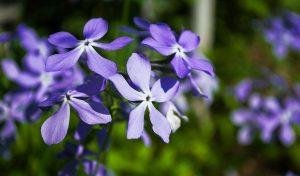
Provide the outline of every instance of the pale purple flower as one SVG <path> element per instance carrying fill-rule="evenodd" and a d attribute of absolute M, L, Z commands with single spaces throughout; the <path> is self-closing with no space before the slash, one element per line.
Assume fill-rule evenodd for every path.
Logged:
<path fill-rule="evenodd" d="M 39 37 L 35 31 L 31 28 L 23 24 L 22 24 L 18 26 L 17 31 L 18 36 L 22 47 L 26 50 L 27 54 L 26 52 L 25 60 L 27 59 L 31 60 L 34 58 L 36 58 L 38 60 L 43 60 L 43 64 L 49 55 L 51 51 L 51 48 L 49 44 L 46 39 L 42 38 L 39 38 Z M 29 61 L 25 61 L 25 63 L 29 62 L 28 64 L 33 64 Z M 28 65 L 29 67 L 33 67 L 32 65 Z"/>
<path fill-rule="evenodd" d="M 161 24 L 151 24 L 149 28 L 151 36 L 143 40 L 142 43 L 153 48 L 162 55 L 167 56 L 174 55 L 173 60 L 172 58 L 171 64 L 176 73 L 179 78 L 183 78 L 190 74 L 191 70 L 202 71 L 214 77 L 214 70 L 210 62 L 204 59 L 201 59 L 195 56 L 190 56 L 191 53 L 196 50 L 200 42 L 200 37 L 194 33 L 188 30 L 183 31 L 180 35 L 178 39 L 175 36 L 173 32 L 168 25 L 160 23 Z"/>
<path fill-rule="evenodd" d="M 89 69 L 106 78 L 113 75 L 117 72 L 117 67 L 115 63 L 105 58 L 98 54 L 94 47 L 100 48 L 104 50 L 109 50 L 109 51 L 121 49 L 133 40 L 128 37 L 120 37 L 116 39 L 110 43 L 106 43 L 98 42 L 108 31 L 108 24 L 104 19 L 100 18 L 95 18 L 88 21 L 85 25 L 83 30 L 84 40 L 80 40 L 76 39 L 73 35 L 67 32 L 59 32 L 51 35 L 48 40 L 52 44 L 56 46 L 61 48 L 70 49 L 67 53 L 57 54 L 48 57 L 46 64 L 46 71 L 57 71 L 66 70 L 74 66 L 77 62 L 82 54 L 85 52 L 87 56 L 87 64 Z"/>
<path fill-rule="evenodd" d="M 284 58 L 288 53 L 290 49 L 291 50 L 298 52 L 300 51 L 300 16 L 295 13 L 289 12 L 284 15 L 285 16 L 279 17 L 277 17 L 273 19 L 269 20 L 269 26 L 264 29 L 264 32 L 266 40 L 272 45 L 275 55 L 280 59 Z"/>
<path fill-rule="evenodd" d="M 33 102 L 34 98 L 34 94 L 31 92 L 13 92 L 9 93 L 4 96 L 4 100 L 0 101 L 0 123 L 4 123 L 3 127 L 0 131 L 0 139 L 12 137 L 16 134 L 16 129 L 15 122 L 20 122 L 22 123 L 27 121 L 31 119 L 35 119 L 38 117 L 27 117 L 30 104 Z M 38 112 L 30 113 L 33 116 L 38 116 L 40 115 L 39 110 Z"/>
<path fill-rule="evenodd" d="M 6 59 L 2 60 L 2 69 L 5 74 L 7 78 L 15 82 L 20 86 L 24 88 L 29 89 L 28 88 L 36 90 L 36 97 L 37 101 L 44 100 L 42 99 L 47 98 L 46 94 L 60 89 L 64 89 L 73 85 L 77 85 L 83 82 L 81 73 L 82 74 L 79 68 L 75 67 L 65 71 L 59 72 L 46 72 L 45 69 L 44 60 L 41 58 L 30 57 L 30 58 L 25 59 L 25 64 L 27 65 L 27 69 L 21 70 L 15 62 L 14 60 L 10 59 Z"/>
<path fill-rule="evenodd" d="M 70 106 L 72 106 L 77 112 L 81 120 L 86 123 L 90 125 L 99 124 L 105 124 L 111 122 L 111 117 L 107 108 L 105 108 L 101 101 L 97 101 L 85 93 L 74 90 L 70 90 L 63 94 L 58 94 L 51 97 L 45 101 L 40 104 L 40 106 L 51 106 L 54 104 L 61 103 L 60 107 L 55 114 L 54 114 L 45 121 L 42 126 L 41 129 L 42 136 L 46 144 L 50 145 L 59 143 L 63 140 L 67 133 L 69 123 L 70 115 Z"/>
<path fill-rule="evenodd" d="M 150 36 L 149 28 L 151 23 L 147 20 L 143 18 L 139 17 L 134 17 L 133 21 L 135 25 L 137 28 L 137 29 L 130 27 L 126 26 L 122 26 L 121 29 L 122 30 L 127 33 L 136 35 L 140 37 L 146 37 Z"/>
<path fill-rule="evenodd" d="M 140 138 L 144 130 L 144 118 L 146 109 L 148 108 L 153 131 L 157 134 L 162 138 L 164 142 L 169 143 L 169 136 L 171 132 L 171 127 L 165 116 L 161 113 L 154 107 L 153 102 L 157 102 L 159 103 L 166 102 L 172 99 L 176 93 L 178 89 L 179 85 L 178 81 L 170 78 L 163 78 L 156 81 L 150 90 L 151 65 L 149 60 L 133 52 L 127 63 L 127 72 L 131 80 L 135 86 L 139 88 L 139 91 L 135 89 L 130 86 L 122 75 L 118 74 L 111 77 L 110 78 L 116 88 L 123 97 L 128 100 L 132 102 L 139 102 L 135 109 L 130 112 L 129 119 L 127 134 L 127 139 L 135 139 Z"/>
<path fill-rule="evenodd" d="M 242 81 L 235 87 L 235 93 L 234 91 L 236 99 L 243 102 L 243 101 L 247 101 L 246 100 L 249 96 L 252 90 L 252 86 L 253 84 L 252 80 L 246 79 Z"/>

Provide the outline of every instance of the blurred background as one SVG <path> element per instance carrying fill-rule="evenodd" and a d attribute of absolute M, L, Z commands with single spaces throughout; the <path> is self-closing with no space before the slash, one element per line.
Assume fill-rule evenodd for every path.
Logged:
<path fill-rule="evenodd" d="M 294 53 L 284 60 L 277 60 L 272 52 L 272 46 L 265 41 L 261 28 L 261 22 L 267 19 L 281 14 L 286 11 L 300 12 L 300 5 L 299 0 L 159 0 L 55 0 L 49 1 L 31 0 L 0 0 L 0 31 L 13 31 L 18 24 L 23 23 L 35 29 L 39 35 L 46 37 L 55 32 L 63 30 L 81 36 L 83 26 L 87 20 L 93 17 L 102 17 L 109 21 L 109 36 L 118 36 L 127 34 L 118 29 L 123 25 L 133 26 L 133 17 L 138 16 L 144 17 L 153 22 L 166 22 L 175 30 L 191 29 L 200 35 L 201 39 L 200 50 L 213 62 L 219 82 L 219 88 L 214 97 L 213 104 L 207 105 L 200 98 L 190 97 L 191 107 L 187 114 L 189 122 L 183 122 L 181 128 L 172 136 L 170 144 L 165 144 L 152 134 L 152 147 L 147 147 L 140 141 L 127 140 L 125 136 L 126 123 L 115 124 L 112 132 L 112 136 L 109 148 L 101 158 L 101 162 L 116 175 L 182 175 L 186 176 L 201 175 L 284 175 L 289 172 L 300 173 L 300 141 L 298 140 L 292 145 L 287 147 L 275 141 L 269 144 L 264 143 L 257 139 L 251 144 L 246 146 L 240 145 L 237 141 L 237 128 L 231 121 L 230 117 L 233 110 L 239 107 L 233 96 L 233 87 L 244 78 L 261 75 L 261 70 L 266 67 L 272 71 L 285 76 L 288 81 L 295 82 L 300 81 L 300 56 Z M 43 116 L 37 123 L 19 125 L 16 141 L 10 146 L 10 153 L 0 159 L 0 175 L 55 175 L 68 160 L 57 158 L 57 153 L 61 151 L 68 138 L 63 143 L 48 147 L 42 140 L 40 133 L 40 126 L 47 116 Z M 128 49 L 110 53 L 119 65 L 123 65 L 135 46 Z M 0 74 L 1 95 L 16 86 Z M 10 53 L 10 57 L 20 60 L 25 52 L 21 50 L 15 53 Z M 7 53 L 0 52 L 1 58 L 7 57 Z M 296 128 L 296 133 L 300 135 L 300 130 Z M 90 148 L 97 147 L 91 143 Z M 75 128 L 75 124 L 70 126 Z"/>

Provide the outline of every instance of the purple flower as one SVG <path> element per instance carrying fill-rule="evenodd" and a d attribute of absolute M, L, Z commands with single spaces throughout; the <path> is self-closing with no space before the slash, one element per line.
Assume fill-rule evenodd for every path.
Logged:
<path fill-rule="evenodd" d="M 2 60 L 2 69 L 5 74 L 7 78 L 15 82 L 20 86 L 24 88 L 28 88 L 36 90 L 36 97 L 37 101 L 43 100 L 46 96 L 47 93 L 55 91 L 55 90 L 64 89 L 72 85 L 82 83 L 82 76 L 80 71 L 77 67 L 61 72 L 45 72 L 44 60 L 40 58 L 31 57 L 26 59 L 25 58 L 25 62 L 28 67 L 24 71 L 20 70 L 16 63 L 11 59 L 6 59 Z"/>
<path fill-rule="evenodd" d="M 88 21 L 85 25 L 83 31 L 84 36 L 85 40 L 80 40 L 76 39 L 73 35 L 67 32 L 59 32 L 51 35 L 48 40 L 52 44 L 58 47 L 68 49 L 72 49 L 66 53 L 51 55 L 53 56 L 48 57 L 46 64 L 46 71 L 59 71 L 68 69 L 72 67 L 76 64 L 80 57 L 84 52 L 87 54 L 87 64 L 90 70 L 91 70 L 106 78 L 110 77 L 117 72 L 117 67 L 115 63 L 105 58 L 98 54 L 94 47 L 100 48 L 106 50 L 117 50 L 125 46 L 133 40 L 128 37 L 120 37 L 109 43 L 96 42 L 100 39 L 107 33 L 108 29 L 108 24 L 104 19 L 100 18 L 95 18 Z"/>
<path fill-rule="evenodd" d="M 251 80 L 247 79 L 245 80 L 244 80 L 238 84 L 235 88 L 235 95 L 236 99 L 238 99 L 240 101 L 245 101 L 249 96 L 252 90 L 252 84 L 253 84 Z"/>
<path fill-rule="evenodd" d="M 134 17 L 133 21 L 135 25 L 138 29 L 136 29 L 126 26 L 122 26 L 121 28 L 124 32 L 128 32 L 127 33 L 136 35 L 140 37 L 146 37 L 150 36 L 149 28 L 151 23 L 147 20 L 140 17 Z"/>
<path fill-rule="evenodd" d="M 131 111 L 129 116 L 129 120 L 127 134 L 127 139 L 133 139 L 140 138 L 143 133 L 144 129 L 144 119 L 145 111 L 148 107 L 153 131 L 157 134 L 167 143 L 169 142 L 169 136 L 171 132 L 171 128 L 169 123 L 164 115 L 162 114 L 154 107 L 153 102 L 157 102 L 159 103 L 166 102 L 172 99 L 176 93 L 178 89 L 179 85 L 178 81 L 170 78 L 163 78 L 156 81 L 150 90 L 151 65 L 149 60 L 140 56 L 134 52 L 129 59 L 127 63 L 127 72 L 131 80 L 135 86 L 139 88 L 139 91 L 138 91 L 130 86 L 122 75 L 117 74 L 109 78 L 113 83 L 121 95 L 126 99 L 133 102 L 139 102 L 136 108 Z"/>
<path fill-rule="evenodd" d="M 12 35 L 8 32 L 2 32 L 4 33 L 0 33 L 0 43 L 4 43 L 10 40 L 11 36 Z"/>
<path fill-rule="evenodd" d="M 72 106 L 77 112 L 81 120 L 86 123 L 90 125 L 99 124 L 105 124 L 111 122 L 111 117 L 108 110 L 104 106 L 101 101 L 96 101 L 85 93 L 79 92 L 75 90 L 70 90 L 65 93 L 53 96 L 41 103 L 41 106 L 50 106 L 57 103 L 61 103 L 59 110 L 45 121 L 42 126 L 41 129 L 42 136 L 46 144 L 50 145 L 59 143 L 63 140 L 67 133 L 69 123 L 70 115 L 70 106 Z"/>
<path fill-rule="evenodd" d="M 188 30 L 182 32 L 177 40 L 173 32 L 168 25 L 164 24 L 151 24 L 149 28 L 150 33 L 152 37 L 149 37 L 143 40 L 142 43 L 151 47 L 161 54 L 165 56 L 169 56 L 175 54 L 171 62 L 172 66 L 179 78 L 183 78 L 190 74 L 191 70 L 196 70 L 205 72 L 210 75 L 214 77 L 214 71 L 211 63 L 206 60 L 199 58 L 195 56 L 190 57 L 189 54 L 193 52 L 198 46 L 200 42 L 200 37 Z"/>
<path fill-rule="evenodd" d="M 27 52 L 27 56 L 25 56 L 25 60 L 28 59 L 32 59 L 32 57 L 37 58 L 40 60 L 43 60 L 43 64 L 49 55 L 51 50 L 50 46 L 46 39 L 42 38 L 40 38 L 32 28 L 30 28 L 23 24 L 22 24 L 18 26 L 17 31 L 18 36 L 20 40 L 20 42 L 22 46 Z M 32 65 L 27 65 L 30 67 L 32 67 Z"/>
<path fill-rule="evenodd" d="M 27 120 L 27 115 L 28 109 L 30 105 L 34 99 L 33 93 L 29 92 L 12 92 L 7 94 L 6 94 L 3 101 L 0 101 L 0 122 L 5 124 L 4 125 L 3 127 L 0 131 L 0 137 L 1 139 L 5 138 L 9 138 L 14 136 L 16 132 L 15 122 L 26 122 Z M 34 112 L 36 113 L 32 113 L 33 116 L 40 116 L 39 112 Z M 32 119 L 36 119 L 38 117 L 31 117 Z"/>
<path fill-rule="evenodd" d="M 280 59 L 284 58 L 288 53 L 289 50 L 293 50 L 299 53 L 300 49 L 300 17 L 297 13 L 288 12 L 282 17 L 277 17 L 273 19 L 269 20 L 269 26 L 264 29 L 264 32 L 266 40 L 272 45 L 275 55 Z"/>

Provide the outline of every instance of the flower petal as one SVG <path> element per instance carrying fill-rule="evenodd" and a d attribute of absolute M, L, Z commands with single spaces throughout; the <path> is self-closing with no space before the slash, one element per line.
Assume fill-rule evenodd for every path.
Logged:
<path fill-rule="evenodd" d="M 50 37 L 48 39 L 49 42 L 54 45 L 62 48 L 72 48 L 76 46 L 78 42 L 78 40 L 71 34 L 67 32 L 57 32 L 57 33 L 50 35 Z"/>
<path fill-rule="evenodd" d="M 188 58 L 187 61 L 189 66 L 193 69 L 197 70 L 202 71 L 210 75 L 211 76 L 215 76 L 214 70 L 213 66 L 210 61 L 204 59 L 196 58 Z"/>
<path fill-rule="evenodd" d="M 30 88 L 37 86 L 40 82 L 39 77 L 33 75 L 26 72 L 21 72 L 16 79 L 14 79 L 15 82 L 21 86 L 25 87 Z"/>
<path fill-rule="evenodd" d="M 1 64 L 2 68 L 2 69 L 4 73 L 7 77 L 8 78 L 12 80 L 16 79 L 20 73 L 19 67 L 17 66 L 16 62 L 11 59 L 4 59 Z"/>
<path fill-rule="evenodd" d="M 95 40 L 99 39 L 105 35 L 107 33 L 108 29 L 108 25 L 106 21 L 104 19 L 100 18 L 92 18 L 94 19 L 90 19 L 85 25 L 83 31 L 84 37 L 87 39 Z"/>
<path fill-rule="evenodd" d="M 20 41 L 23 48 L 24 48 L 28 51 L 35 51 L 37 47 L 39 44 L 38 37 L 36 33 L 33 29 L 28 27 L 25 25 L 22 24 L 18 26 L 17 31 L 19 38 L 20 36 Z"/>
<path fill-rule="evenodd" d="M 166 24 L 165 24 L 159 23 L 161 24 L 151 24 L 149 28 L 151 35 L 154 39 L 160 43 L 165 45 L 168 46 L 172 46 L 176 44 L 176 39 L 170 27 Z"/>
<path fill-rule="evenodd" d="M 109 80 L 113 82 L 114 85 L 120 94 L 126 99 L 130 101 L 139 101 L 143 100 L 143 94 L 137 91 L 130 86 L 122 75 L 119 74 L 115 74 L 115 75 L 109 78 Z"/>
<path fill-rule="evenodd" d="M 183 31 L 180 36 L 179 39 L 178 44 L 179 42 L 180 46 L 184 49 L 184 52 L 190 52 L 197 48 L 200 42 L 200 37 L 198 36 L 194 33 L 188 30 L 184 31 Z"/>
<path fill-rule="evenodd" d="M 176 94 L 178 90 L 179 86 L 179 82 L 177 80 L 170 78 L 167 77 L 160 79 L 155 82 L 151 90 L 151 94 L 152 94 L 153 101 L 160 102 L 165 102 L 171 100 Z"/>
<path fill-rule="evenodd" d="M 124 47 L 133 41 L 130 37 L 129 37 L 123 36 L 125 37 L 121 37 L 117 38 L 111 42 L 110 43 L 106 43 L 96 42 L 92 44 L 93 46 L 106 50 L 116 50 L 120 49 Z"/>
<path fill-rule="evenodd" d="M 281 127 L 280 134 L 280 138 L 282 142 L 286 145 L 291 145 L 295 140 L 295 133 L 292 128 L 289 124 L 285 124 Z"/>
<path fill-rule="evenodd" d="M 70 114 L 70 106 L 66 103 L 68 102 L 64 102 L 61 106 L 59 110 L 53 115 L 46 120 L 43 124 L 41 128 L 42 137 L 46 144 L 50 145 L 52 144 L 56 144 L 62 141 L 65 137 L 66 136 L 69 124 Z"/>
<path fill-rule="evenodd" d="M 88 104 L 86 101 L 75 98 L 71 98 L 70 105 L 77 111 L 79 116 L 83 122 L 84 121 L 86 123 L 91 125 L 96 124 L 103 124 L 107 123 L 111 121 L 111 117 L 108 110 L 104 107 L 102 103 L 97 102 L 90 100 Z"/>
<path fill-rule="evenodd" d="M 111 76 L 117 73 L 117 67 L 115 63 L 109 60 L 104 58 L 97 53 L 94 48 L 90 46 L 86 49 L 87 55 L 87 64 L 90 70 L 91 70 L 107 79 Z"/>
<path fill-rule="evenodd" d="M 139 104 L 136 108 L 131 111 L 129 115 L 129 120 L 128 124 L 127 137 L 129 139 L 135 139 L 140 138 L 144 130 L 144 116 L 147 105 L 146 102 L 143 101 L 143 102 Z"/>
<path fill-rule="evenodd" d="M 134 17 L 134 19 L 133 20 L 135 25 L 139 28 L 144 30 L 148 30 L 150 26 L 150 22 L 145 19 L 144 19 L 140 17 Z"/>
<path fill-rule="evenodd" d="M 190 70 L 187 66 L 187 65 L 183 59 L 183 58 L 176 54 L 173 59 L 172 58 L 171 64 L 176 73 L 179 78 L 183 78 L 187 76 L 190 72 Z"/>
<path fill-rule="evenodd" d="M 24 58 L 24 63 L 29 70 L 36 73 L 40 73 L 44 71 L 45 71 L 45 61 L 43 57 L 40 57 L 35 55 L 31 53 L 28 53 Z"/>
<path fill-rule="evenodd" d="M 84 50 L 84 48 L 82 47 L 78 47 L 68 52 L 60 54 L 56 54 L 51 56 L 47 58 L 46 65 L 46 71 L 59 71 L 66 70 L 74 66 L 80 57 Z"/>
<path fill-rule="evenodd" d="M 85 78 L 84 83 L 77 87 L 76 90 L 80 92 L 84 93 L 91 96 L 92 95 L 96 95 L 105 89 L 107 81 L 107 80 L 102 77 L 102 76 L 95 74 L 90 76 L 89 76 Z"/>
<path fill-rule="evenodd" d="M 133 83 L 137 86 L 145 93 L 149 93 L 150 91 L 149 86 L 150 82 L 151 68 L 150 61 L 147 59 L 135 53 L 133 53 L 128 60 L 127 65 L 127 71 L 130 78 Z"/>
<path fill-rule="evenodd" d="M 147 45 L 150 47 L 151 47 L 161 54 L 167 56 L 168 56 L 175 53 L 172 47 L 170 46 L 168 46 L 157 41 L 152 38 L 148 37 L 150 38 L 145 38 L 142 42 L 142 44 Z"/>
<path fill-rule="evenodd" d="M 152 103 L 149 103 L 148 106 L 150 114 L 150 119 L 152 126 L 153 131 L 157 134 L 162 138 L 164 142 L 169 143 L 169 136 L 171 132 L 171 128 L 170 125 L 165 116 L 164 116 L 154 107 Z"/>

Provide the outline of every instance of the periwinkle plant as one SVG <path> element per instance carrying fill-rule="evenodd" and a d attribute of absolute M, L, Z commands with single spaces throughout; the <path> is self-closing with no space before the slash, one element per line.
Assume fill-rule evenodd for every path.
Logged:
<path fill-rule="evenodd" d="M 110 138 L 109 132 L 114 122 L 124 121 L 128 119 L 127 138 L 132 139 L 141 138 L 147 146 L 151 144 L 151 140 L 146 130 L 144 121 L 148 111 L 153 131 L 167 144 L 170 140 L 170 134 L 180 127 L 180 118 L 187 120 L 182 107 L 177 100 L 185 96 L 184 93 L 194 89 L 201 95 L 205 97 L 211 97 L 215 86 L 209 86 L 214 78 L 214 72 L 213 65 L 206 59 L 195 52 L 200 42 L 200 37 L 188 30 L 184 30 L 178 37 L 167 24 L 161 23 L 153 24 L 141 18 L 135 18 L 134 21 L 139 30 L 132 29 L 128 32 L 143 30 L 140 32 L 134 32 L 142 48 L 133 52 L 127 62 L 127 73 L 120 72 L 112 58 L 108 59 L 98 53 L 97 48 L 110 51 L 122 49 L 131 43 L 135 39 L 125 36 L 117 38 L 108 44 L 98 41 L 108 32 L 108 23 L 102 18 L 93 18 L 86 23 L 83 29 L 83 40 L 79 40 L 69 32 L 58 32 L 49 36 L 48 40 L 38 37 L 34 30 L 24 25 L 19 26 L 16 34 L 4 33 L 0 35 L 0 43 L 18 40 L 26 53 L 22 61 L 22 70 L 14 59 L 8 58 L 2 60 L 2 68 L 7 78 L 17 84 L 17 90 L 9 93 L 1 103 L 2 113 L 0 117 L 1 123 L 5 124 L 1 130 L 1 140 L 13 137 L 17 131 L 15 123 L 26 122 L 34 122 L 40 119 L 42 110 L 48 110 L 55 109 L 53 115 L 46 119 L 41 128 L 42 137 L 45 143 L 50 145 L 62 142 L 68 133 L 71 109 L 75 110 L 81 121 L 74 135 L 74 140 L 81 143 L 74 148 L 71 156 L 76 158 L 72 162 L 67 164 L 59 173 L 59 175 L 66 175 L 76 172 L 79 166 L 83 166 L 86 174 L 91 175 L 107 175 L 106 169 L 95 160 L 86 158 L 86 156 L 96 154 L 87 150 L 84 145 L 85 138 L 94 126 L 97 131 L 95 138 L 99 141 L 100 155 L 102 150 L 107 148 L 107 142 Z M 154 63 L 151 57 L 145 56 L 149 49 L 160 53 L 166 57 L 159 61 Z M 110 101 L 122 102 L 122 106 L 116 109 L 111 107 L 102 97 L 109 97 Z M 115 118 L 116 110 L 127 117 L 121 118 Z M 88 68 L 86 73 L 82 70 L 81 66 Z M 180 97 L 175 101 L 178 91 L 180 91 Z M 18 102 L 14 102 L 13 98 L 19 98 Z M 170 68 L 167 72 L 164 68 Z M 19 108 L 16 114 L 15 108 Z M 146 49 L 145 45 L 151 47 Z M 172 60 L 168 57 L 172 55 Z"/>

